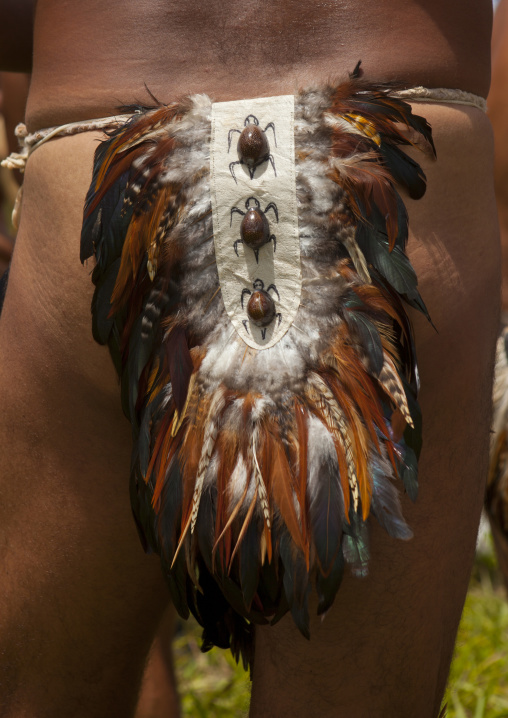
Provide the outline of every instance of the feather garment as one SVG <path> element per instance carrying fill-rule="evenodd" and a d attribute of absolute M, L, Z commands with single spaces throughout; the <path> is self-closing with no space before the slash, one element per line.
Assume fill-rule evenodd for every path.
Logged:
<path fill-rule="evenodd" d="M 175 606 L 184 618 L 191 610 L 203 627 L 203 647 L 229 647 L 248 664 L 251 659 L 253 624 L 276 622 L 289 610 L 302 634 L 309 636 L 308 599 L 311 589 L 317 592 L 319 614 L 329 610 L 340 584 L 346 562 L 358 576 L 367 574 L 369 557 L 367 520 L 371 512 L 391 536 L 406 540 L 412 535 L 402 516 L 395 482 L 399 480 L 413 500 L 417 492 L 417 459 L 421 445 L 421 420 L 416 398 L 418 377 L 411 326 L 403 304 L 427 313 L 405 250 L 408 235 L 407 214 L 396 184 L 418 199 L 425 192 L 425 174 L 400 148 L 412 144 L 406 128 L 433 152 L 430 126 L 385 87 L 373 86 L 359 78 L 358 67 L 340 86 L 302 92 L 296 97 L 294 130 L 299 244 L 302 278 L 301 300 L 291 327 L 272 347 L 259 351 L 244 343 L 233 328 L 223 305 L 214 249 L 210 180 L 211 100 L 201 94 L 171 105 L 142 109 L 98 147 L 85 208 L 81 248 L 82 261 L 94 255 L 93 333 L 97 341 L 108 345 L 121 380 L 123 409 L 133 425 L 133 448 L 130 490 L 134 516 L 145 550 L 159 552 Z"/>
<path fill-rule="evenodd" d="M 489 517 L 504 541 L 508 541 L 508 329 L 504 328 L 497 342 L 495 373 L 493 395 L 493 419 L 491 443 L 489 474 L 487 483 L 486 506 Z"/>

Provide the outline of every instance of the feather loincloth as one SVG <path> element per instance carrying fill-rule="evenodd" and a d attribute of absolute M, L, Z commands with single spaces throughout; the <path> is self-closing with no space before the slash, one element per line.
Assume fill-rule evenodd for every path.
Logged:
<path fill-rule="evenodd" d="M 302 92 L 294 99 L 295 170 L 302 294 L 294 319 L 278 342 L 266 349 L 249 347 L 234 328 L 223 303 L 215 254 L 210 183 L 211 100 L 202 94 L 171 105 L 143 109 L 98 147 L 85 209 L 81 261 L 94 255 L 93 333 L 96 340 L 108 346 L 121 379 L 123 408 L 133 427 L 131 494 L 133 512 L 145 549 L 159 552 L 175 606 L 184 618 L 191 610 L 203 627 L 204 647 L 226 646 L 249 662 L 252 623 L 275 622 L 289 610 L 303 635 L 308 635 L 308 596 L 315 589 L 320 615 L 330 608 L 340 584 L 345 561 L 357 575 L 366 575 L 369 555 L 367 518 L 372 513 L 391 536 L 407 540 L 412 534 L 401 513 L 397 483 L 415 500 L 417 491 L 417 459 L 421 444 L 421 420 L 416 398 L 418 380 L 411 325 L 404 309 L 405 302 L 426 314 L 413 269 L 406 255 L 407 213 L 395 185 L 400 185 L 416 200 L 425 192 L 425 177 L 419 165 L 400 150 L 420 139 L 433 151 L 430 126 L 404 102 L 390 96 L 390 88 L 369 85 L 355 72 L 340 86 Z"/>

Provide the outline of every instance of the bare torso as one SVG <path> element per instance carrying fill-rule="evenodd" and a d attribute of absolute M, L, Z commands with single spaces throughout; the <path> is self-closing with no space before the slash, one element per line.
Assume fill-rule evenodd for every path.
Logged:
<path fill-rule="evenodd" d="M 28 107 L 28 124 L 34 128 L 113 113 L 119 104 L 150 100 L 144 83 L 163 103 L 193 92 L 206 92 L 217 100 L 292 92 L 305 86 L 339 78 L 360 60 L 370 80 L 396 80 L 407 86 L 421 85 L 460 88 L 485 96 L 488 92 L 491 0 L 421 0 L 361 0 L 320 0 L 313 2 L 278 0 L 268 3 L 258 0 L 239 3 L 234 0 L 185 0 L 176 3 L 169 0 L 115 0 L 105 3 L 89 0 L 78 3 L 40 0 L 37 7 L 33 82 Z"/>

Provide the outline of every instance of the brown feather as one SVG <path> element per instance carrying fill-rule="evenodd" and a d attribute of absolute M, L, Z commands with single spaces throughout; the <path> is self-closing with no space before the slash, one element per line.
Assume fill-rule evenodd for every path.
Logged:
<path fill-rule="evenodd" d="M 235 519 L 238 515 L 242 508 L 244 502 L 247 495 L 249 484 L 248 480 L 246 482 L 245 489 L 240 499 L 235 506 L 231 512 L 221 532 L 215 541 L 212 552 L 212 560 L 214 557 L 214 555 L 222 539 L 223 539 L 227 532 L 229 532 Z"/>
<path fill-rule="evenodd" d="M 227 522 L 227 515 L 229 511 L 228 490 L 228 483 L 231 475 L 232 475 L 237 458 L 238 450 L 238 436 L 234 433 L 226 429 L 222 429 L 218 436 L 217 441 L 218 468 L 217 471 L 217 504 L 216 513 L 215 544 L 217 544 L 223 531 L 223 527 Z"/>
<path fill-rule="evenodd" d="M 116 155 L 108 168 L 108 172 L 103 175 L 102 180 L 97 183 L 96 188 L 96 193 L 92 201 L 88 207 L 85 217 L 88 217 L 97 207 L 107 193 L 121 176 L 125 172 L 130 169 L 133 163 L 146 152 L 146 143 L 142 143 L 129 152 L 120 156 Z"/>
<path fill-rule="evenodd" d="M 243 538 L 251 520 L 256 506 L 258 494 L 258 490 L 256 488 L 248 510 L 244 520 L 240 531 L 233 551 L 229 559 L 228 564 L 228 571 L 230 571 L 235 556 L 241 544 Z"/>
<path fill-rule="evenodd" d="M 171 421 L 171 414 L 168 412 L 163 419 L 161 425 L 158 429 L 155 443 L 145 477 L 145 481 L 147 483 L 153 471 L 155 463 L 169 428 Z"/>
<path fill-rule="evenodd" d="M 203 438 L 203 432 L 191 422 L 186 431 L 184 439 L 181 443 L 181 447 L 179 453 L 179 462 L 182 469 L 183 498 L 182 503 L 182 530 L 192 515 L 192 504 L 196 475 L 201 452 L 200 450 Z"/>
<path fill-rule="evenodd" d="M 146 134 L 152 134 L 158 127 L 175 119 L 177 115 L 178 103 L 173 103 L 145 115 L 142 118 L 128 124 L 126 129 L 120 132 L 112 142 L 105 157 L 96 181 L 96 189 L 101 185 L 116 155 L 129 149 Z"/>
<path fill-rule="evenodd" d="M 308 529 L 307 506 L 307 482 L 308 464 L 307 460 L 308 444 L 308 431 L 306 410 L 303 403 L 295 396 L 294 406 L 297 432 L 298 442 L 298 473 L 299 477 L 297 494 L 301 515 L 302 538 L 305 549 L 305 553 L 307 568 L 309 568 L 309 552 Z"/>
<path fill-rule="evenodd" d="M 265 483 L 266 492 L 268 496 L 270 515 L 270 527 L 265 520 L 264 535 L 269 564 L 272 558 L 272 545 L 271 526 L 273 525 L 271 499 L 272 492 L 271 487 L 270 467 L 271 465 L 271 449 L 268 430 L 265 422 L 261 422 L 259 429 L 260 433 L 260 438 L 261 450 L 259 460 L 260 469 Z"/>
<path fill-rule="evenodd" d="M 270 439 L 272 445 L 271 450 L 271 485 L 273 498 L 278 507 L 281 517 L 285 523 L 295 544 L 303 551 L 304 547 L 302 532 L 296 512 L 294 503 L 295 495 L 293 489 L 293 480 L 290 468 L 278 431 L 274 425 L 274 431 Z"/>
<path fill-rule="evenodd" d="M 366 221 L 357 202 L 357 198 L 361 201 L 368 216 L 374 203 L 377 206 L 382 216 L 386 218 L 386 224 L 390 250 L 394 247 L 398 232 L 397 209 L 397 201 L 392 179 L 388 170 L 376 162 L 378 156 L 372 152 L 372 159 L 366 159 L 364 154 L 361 160 L 348 162 L 343 171 L 335 166 L 329 173 L 330 178 L 340 186 L 348 193 L 352 210 L 359 221 Z"/>
<path fill-rule="evenodd" d="M 360 417 L 354 406 L 348 399 L 347 394 L 341 391 L 338 383 L 327 378 L 327 382 L 337 402 L 344 413 L 349 424 L 352 434 L 350 438 L 353 450 L 357 477 L 362 505 L 362 512 L 364 520 L 367 518 L 370 509 L 371 491 L 371 485 L 369 480 L 368 461 L 368 446 L 365 433 L 365 429 L 361 422 Z"/>

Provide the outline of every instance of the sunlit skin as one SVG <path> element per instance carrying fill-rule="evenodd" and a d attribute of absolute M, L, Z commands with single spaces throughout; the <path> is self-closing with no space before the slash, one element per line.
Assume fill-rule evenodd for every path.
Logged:
<path fill-rule="evenodd" d="M 502 249 L 503 266 L 502 305 L 505 324 L 508 316 L 508 95 L 506 91 L 508 80 L 508 3 L 504 0 L 499 5 L 496 13 L 493 31 L 492 52 L 492 83 L 488 99 L 489 115 L 493 126 L 495 142 L 495 187 L 499 218 Z"/>
<path fill-rule="evenodd" d="M 489 115 L 494 130 L 495 150 L 495 188 L 500 229 L 502 256 L 502 324 L 506 325 L 508 321 L 508 98 L 506 90 L 508 79 L 508 0 L 502 0 L 497 9 L 494 22 L 492 45 L 492 83 L 488 99 Z M 508 538 L 497 524 L 492 521 L 492 529 L 498 558 L 498 562 L 502 572 L 505 584 L 508 588 Z"/>
<path fill-rule="evenodd" d="M 156 557 L 143 555 L 129 507 L 130 428 L 121 413 L 118 384 L 106 349 L 95 345 L 90 332 L 91 268 L 79 264 L 79 236 L 84 202 L 99 132 L 51 141 L 34 153 L 27 166 L 22 218 L 0 330 L 0 433 L 3 437 L 0 458 L 0 647 L 0 714 L 6 718 L 70 716 L 93 718 L 133 716 L 146 656 L 169 598 Z M 408 203 L 411 230 L 410 255 L 437 332 L 420 317 L 414 317 L 422 382 L 421 401 L 425 417 L 420 496 L 415 506 L 403 497 L 404 512 L 416 536 L 406 544 L 390 539 L 373 522 L 371 575 L 363 582 L 348 575 L 325 621 L 312 620 L 310 643 L 299 635 L 290 620 L 257 631 L 251 717 L 405 716 L 435 718 L 438 714 L 470 572 L 482 499 L 487 455 L 493 346 L 498 324 L 499 255 L 492 180 L 492 140 L 489 122 L 479 109 L 418 105 L 433 126 L 438 162 L 417 154 L 429 179 L 425 199 Z M 282 94 L 339 78 L 361 59 L 366 76 L 377 81 L 398 80 L 404 86 L 458 87 L 486 97 L 489 85 L 490 1 L 455 1 L 270 2 L 127 0 L 39 1 L 36 18 L 33 80 L 26 117 L 31 130 L 71 121 L 112 114 L 121 103 L 152 102 L 144 83 L 163 103 L 192 92 L 207 92 L 217 100 Z"/>

